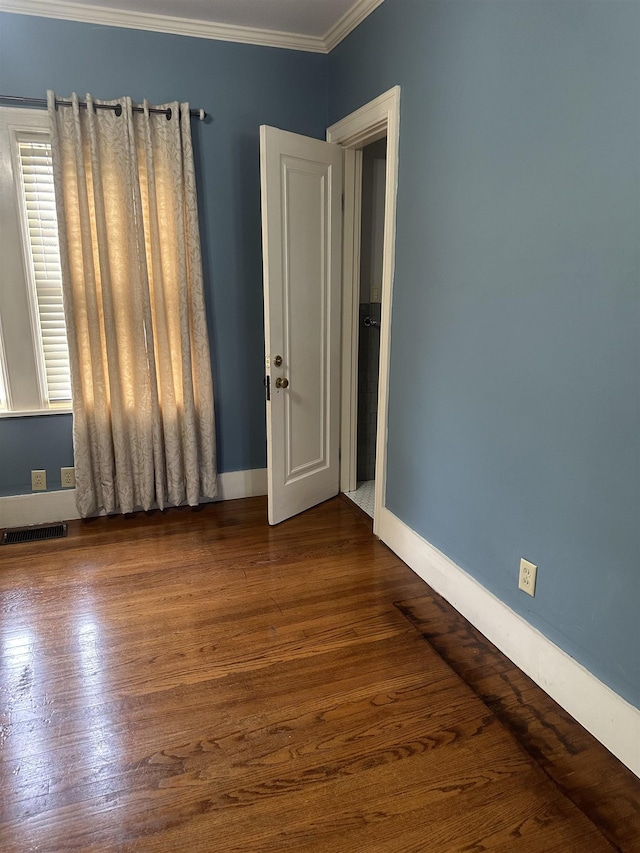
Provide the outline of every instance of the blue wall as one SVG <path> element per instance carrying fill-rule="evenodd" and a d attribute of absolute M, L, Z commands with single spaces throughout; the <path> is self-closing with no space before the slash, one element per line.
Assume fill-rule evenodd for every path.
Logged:
<path fill-rule="evenodd" d="M 395 514 L 632 703 L 640 707 L 640 249 L 640 4 L 629 2 L 494 2 L 490 0 L 386 0 L 329 58 L 330 121 L 337 120 L 397 83 L 402 87 L 396 262 L 392 326 L 387 505 Z M 517 570 L 521 555 L 540 566 L 535 600 L 517 591 Z"/>
<path fill-rule="evenodd" d="M 211 122 L 192 121 L 201 213 L 201 227 L 216 402 L 219 471 L 225 472 L 266 466 L 266 444 L 263 375 L 263 325 L 259 166 L 259 125 L 264 123 L 323 138 L 327 124 L 326 57 L 308 53 L 0 13 L 0 94 L 43 97 L 49 87 L 66 97 L 73 91 L 107 99 L 127 94 L 156 103 L 179 99 L 210 113 Z M 30 470 L 46 466 L 51 486 L 55 488 L 60 467 L 74 464 L 69 457 L 71 418 L 62 416 L 0 420 L 0 495 L 30 492 Z M 16 444 L 15 438 L 23 429 L 30 442 Z"/>
<path fill-rule="evenodd" d="M 72 416 L 68 414 L 6 418 L 0 419 L 0 497 L 31 492 L 31 470 L 45 469 L 47 473 L 47 490 L 57 490 L 61 489 L 60 468 L 73 466 L 72 428 Z"/>

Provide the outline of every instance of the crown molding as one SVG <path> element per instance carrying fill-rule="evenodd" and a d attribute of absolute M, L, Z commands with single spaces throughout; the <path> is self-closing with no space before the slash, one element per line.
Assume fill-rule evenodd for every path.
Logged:
<path fill-rule="evenodd" d="M 95 24 L 136 29 L 209 39 L 321 53 L 327 53 L 323 38 L 306 35 L 215 23 L 214 22 L 110 8 L 85 4 L 68 3 L 63 0 L 0 0 L 0 11 Z"/>
<path fill-rule="evenodd" d="M 324 35 L 323 40 L 325 47 L 325 52 L 328 53 L 347 36 L 372 12 L 385 0 L 356 0 L 353 6 Z"/>
<path fill-rule="evenodd" d="M 233 25 L 222 24 L 209 21 L 116 9 L 79 3 L 71 3 L 64 0 L 0 0 L 0 11 L 103 25 L 175 34 L 187 36 L 319 53 L 327 53 L 346 36 L 384 0 L 357 0 L 350 10 L 322 37 Z"/>

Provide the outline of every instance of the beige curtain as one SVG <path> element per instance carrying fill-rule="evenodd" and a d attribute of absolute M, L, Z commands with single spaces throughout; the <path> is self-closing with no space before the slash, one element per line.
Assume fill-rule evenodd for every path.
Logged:
<path fill-rule="evenodd" d="M 170 103 L 171 116 L 149 113 L 146 101 L 143 113 L 133 113 L 131 98 L 105 102 L 86 97 L 87 108 L 82 110 L 74 93 L 71 106 L 55 107 L 55 94 L 48 92 L 53 161 L 73 395 L 73 427 L 78 509 L 83 518 L 102 510 L 111 512 L 189 503 L 217 494 L 214 415 L 210 355 L 205 313 L 195 179 L 188 104 Z M 95 109 L 98 104 L 120 104 L 121 111 Z"/>

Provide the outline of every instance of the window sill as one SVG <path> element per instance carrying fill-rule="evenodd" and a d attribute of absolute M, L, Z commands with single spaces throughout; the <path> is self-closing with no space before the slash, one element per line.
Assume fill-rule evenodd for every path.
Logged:
<path fill-rule="evenodd" d="M 0 411 L 0 419 L 7 418 L 17 418 L 48 415 L 71 414 L 72 412 L 72 408 L 69 407 L 65 408 L 54 408 L 38 410 L 16 411 L 8 411 L 4 410 Z"/>

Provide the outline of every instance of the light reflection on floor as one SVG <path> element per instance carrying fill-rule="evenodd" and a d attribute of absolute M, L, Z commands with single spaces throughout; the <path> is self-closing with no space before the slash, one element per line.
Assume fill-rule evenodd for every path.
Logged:
<path fill-rule="evenodd" d="M 113 661 L 90 601 L 80 595 L 75 602 L 80 612 L 62 617 L 58 628 L 75 633 L 75 649 L 62 655 L 51 639 L 24 625 L 29 610 L 28 601 L 22 601 L 22 607 L 8 609 L 0 626 L 0 785 L 4 795 L 18 797 L 28 783 L 31 797 L 45 797 L 56 794 L 65 783 L 66 744 L 74 738 L 84 746 L 75 758 L 77 777 L 95 780 L 119 746 L 118 728 L 108 711 L 110 706 L 104 702 L 107 674 Z M 83 697 L 84 714 L 69 717 L 67 705 L 78 691 Z M 66 692 L 56 696 L 57 683 L 65 680 Z"/>

